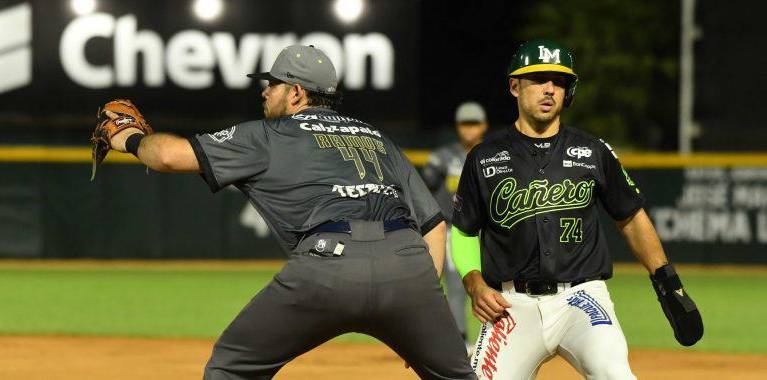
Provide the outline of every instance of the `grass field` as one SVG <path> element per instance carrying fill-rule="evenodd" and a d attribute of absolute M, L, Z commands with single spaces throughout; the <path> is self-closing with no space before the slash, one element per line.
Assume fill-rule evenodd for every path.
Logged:
<path fill-rule="evenodd" d="M 181 265 L 170 263 L 142 263 L 126 264 L 104 263 L 69 264 L 9 262 L 0 262 L 0 334 L 36 335 L 40 334 L 215 338 L 248 300 L 269 281 L 279 266 L 275 264 L 246 263 Z M 767 270 L 715 267 L 710 268 L 682 267 L 680 271 L 685 285 L 700 307 L 706 329 L 705 337 L 692 350 L 726 352 L 767 353 L 767 330 L 762 322 L 765 312 L 763 289 L 767 289 Z M 608 283 L 617 312 L 630 346 L 637 348 L 679 348 L 654 296 L 646 274 L 636 266 L 621 266 L 616 271 L 616 276 Z M 370 339 L 360 335 L 348 335 L 338 339 L 356 341 Z M 471 332 L 476 335 L 477 325 L 474 321 Z"/>

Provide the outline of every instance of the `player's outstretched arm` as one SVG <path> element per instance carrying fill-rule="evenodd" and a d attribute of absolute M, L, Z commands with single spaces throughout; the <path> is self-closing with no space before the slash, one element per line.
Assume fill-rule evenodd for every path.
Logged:
<path fill-rule="evenodd" d="M 437 273 L 437 277 L 441 277 L 442 269 L 444 265 L 445 253 L 446 229 L 446 224 L 443 220 L 423 236 L 424 241 L 426 242 L 429 248 L 429 252 L 432 257 Z"/>
<path fill-rule="evenodd" d="M 146 165 L 156 171 L 173 172 L 199 172 L 200 168 L 191 145 L 186 139 L 169 134 L 155 134 L 153 130 L 136 105 L 127 99 L 116 99 L 107 103 L 98 110 L 96 127 L 90 139 L 93 146 L 92 154 L 93 162 L 91 181 L 95 178 L 96 170 L 106 157 L 110 150 L 116 150 L 122 152 L 129 152 L 135 155 Z"/>
<path fill-rule="evenodd" d="M 151 169 L 162 172 L 200 172 L 200 167 L 191 145 L 188 140 L 182 137 L 167 133 L 156 133 L 144 136 L 138 129 L 127 129 L 115 135 L 111 140 L 112 149 L 127 153 L 126 144 L 129 138 L 138 138 L 138 136 L 130 137 L 135 134 L 142 134 L 138 145 L 137 158 Z"/>
<path fill-rule="evenodd" d="M 618 222 L 618 226 L 634 254 L 650 273 L 650 278 L 662 309 L 674 332 L 675 337 L 679 343 L 685 346 L 691 346 L 701 339 L 704 329 L 701 316 L 695 303 L 683 287 L 681 280 L 674 267 L 668 261 L 653 225 L 644 210 L 640 209 L 635 215 L 625 220 Z"/>

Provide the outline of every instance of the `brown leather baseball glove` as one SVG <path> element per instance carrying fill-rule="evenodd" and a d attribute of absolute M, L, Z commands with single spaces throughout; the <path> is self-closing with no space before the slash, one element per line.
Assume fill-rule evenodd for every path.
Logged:
<path fill-rule="evenodd" d="M 90 140 L 93 146 L 92 153 L 92 171 L 91 182 L 95 177 L 96 169 L 103 161 L 112 147 L 110 142 L 112 137 L 118 133 L 128 128 L 137 128 L 147 135 L 154 132 L 139 110 L 130 100 L 124 99 L 118 99 L 109 102 L 99 109 L 97 116 L 97 125 Z"/>

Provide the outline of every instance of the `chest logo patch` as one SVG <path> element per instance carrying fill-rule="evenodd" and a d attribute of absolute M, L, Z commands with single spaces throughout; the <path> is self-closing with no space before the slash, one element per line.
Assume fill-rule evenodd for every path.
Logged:
<path fill-rule="evenodd" d="M 582 167 L 588 169 L 596 169 L 596 165 L 583 163 L 575 161 L 567 160 L 563 160 L 563 167 L 569 168 L 576 167 Z"/>
<path fill-rule="evenodd" d="M 508 167 L 508 166 L 503 165 L 501 166 L 489 166 L 482 169 L 483 175 L 485 178 L 489 178 L 494 176 L 497 174 L 505 174 L 513 172 L 513 168 Z"/>
<path fill-rule="evenodd" d="M 495 154 L 494 156 L 486 158 L 484 158 L 480 160 L 480 164 L 484 166 L 484 165 L 495 164 L 509 161 L 511 160 L 510 155 L 508 151 L 504 150 Z"/>
<path fill-rule="evenodd" d="M 525 188 L 519 187 L 515 178 L 510 177 L 504 179 L 496 186 L 491 195 L 489 203 L 489 212 L 492 220 L 500 226 L 510 229 L 523 220 L 539 214 L 564 210 L 586 208 L 591 202 L 595 183 L 593 179 L 576 182 L 566 179 L 561 183 L 550 184 L 547 179 L 533 181 Z"/>
<path fill-rule="evenodd" d="M 568 147 L 566 151 L 567 155 L 571 157 L 580 159 L 586 157 L 586 158 L 591 157 L 592 153 L 591 149 L 587 147 Z"/>

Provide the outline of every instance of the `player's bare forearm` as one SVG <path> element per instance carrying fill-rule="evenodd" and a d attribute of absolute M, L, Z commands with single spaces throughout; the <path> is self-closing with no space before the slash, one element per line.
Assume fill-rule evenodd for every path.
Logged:
<path fill-rule="evenodd" d="M 143 138 L 139 144 L 138 155 L 139 160 L 152 169 L 161 172 L 200 172 L 200 167 L 191 145 L 188 140 L 182 137 L 167 133 L 154 133 Z M 112 149 L 125 152 L 125 144 L 129 136 L 140 131 L 131 128 L 121 132 L 114 136 L 111 141 Z"/>
<path fill-rule="evenodd" d="M 668 263 L 668 261 L 656 231 L 649 217 L 643 209 L 641 209 L 631 217 L 616 223 L 621 233 L 627 242 L 633 254 L 648 271 L 652 275 L 656 269 Z"/>
<path fill-rule="evenodd" d="M 445 255 L 446 231 L 446 223 L 442 221 L 430 231 L 422 237 L 428 246 L 430 254 L 434 263 L 438 277 L 441 277 L 442 269 L 444 265 Z"/>

